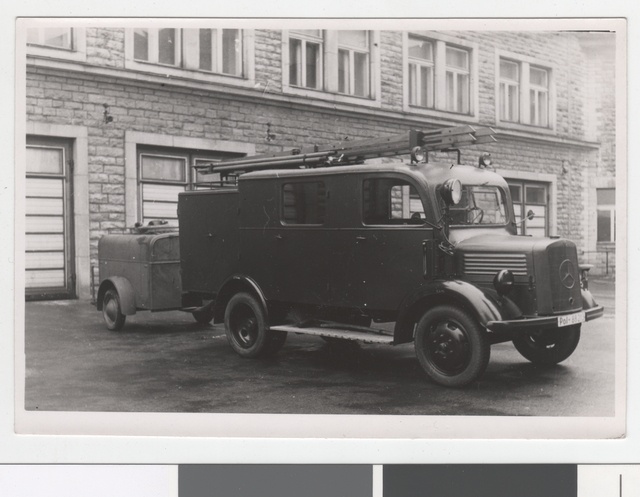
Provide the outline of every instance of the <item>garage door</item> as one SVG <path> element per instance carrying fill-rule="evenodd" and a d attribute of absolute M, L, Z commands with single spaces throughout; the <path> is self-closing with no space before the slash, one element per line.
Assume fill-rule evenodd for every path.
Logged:
<path fill-rule="evenodd" d="M 72 216 L 71 167 L 69 143 L 59 141 L 32 138 L 27 140 L 26 159 L 26 272 L 25 279 L 26 295 L 28 299 L 40 299 L 71 298 L 75 297 L 71 224 Z"/>

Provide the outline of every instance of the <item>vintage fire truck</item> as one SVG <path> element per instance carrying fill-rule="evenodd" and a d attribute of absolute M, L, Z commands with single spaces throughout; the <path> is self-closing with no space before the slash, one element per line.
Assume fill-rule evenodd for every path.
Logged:
<path fill-rule="evenodd" d="M 483 154 L 477 166 L 460 165 L 460 147 L 495 141 L 493 129 L 460 126 L 398 135 L 381 140 L 357 141 L 219 162 L 199 168 L 197 189 L 179 194 L 179 233 L 146 233 L 104 236 L 100 243 L 100 284 L 97 302 L 110 329 L 122 328 L 126 316 L 142 309 L 157 310 L 180 309 L 192 312 L 198 321 L 224 323 L 229 344 L 240 356 L 253 358 L 273 354 L 283 346 L 288 333 L 316 335 L 329 341 L 350 340 L 366 343 L 397 345 L 413 342 L 417 358 L 429 378 L 442 385 L 458 387 L 480 378 L 489 362 L 491 344 L 511 341 L 523 357 L 537 364 L 556 364 L 568 358 L 578 346 L 582 324 L 604 314 L 588 290 L 587 267 L 579 265 L 575 243 L 556 236 L 547 238 L 518 235 L 518 225 L 532 219 L 533 213 L 517 223 L 506 180 L 491 170 L 489 156 Z M 450 160 L 430 161 L 436 151 Z M 145 265 L 142 271 L 131 271 L 135 263 Z M 453 165 L 447 152 L 459 154 Z M 406 159 L 378 159 L 403 155 Z"/>

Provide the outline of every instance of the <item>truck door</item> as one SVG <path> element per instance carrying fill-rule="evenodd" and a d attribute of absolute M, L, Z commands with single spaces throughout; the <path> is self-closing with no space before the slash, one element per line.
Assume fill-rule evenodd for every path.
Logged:
<path fill-rule="evenodd" d="M 349 275 L 349 286 L 346 290 L 352 305 L 365 309 L 396 310 L 405 296 L 422 284 L 426 278 L 432 277 L 431 270 L 427 267 L 425 247 L 434 236 L 433 229 L 424 222 L 432 217 L 425 210 L 418 188 L 407 179 L 396 177 L 371 177 L 362 179 L 359 186 L 360 210 L 359 226 L 352 230 L 352 258 L 347 263 L 345 269 Z"/>

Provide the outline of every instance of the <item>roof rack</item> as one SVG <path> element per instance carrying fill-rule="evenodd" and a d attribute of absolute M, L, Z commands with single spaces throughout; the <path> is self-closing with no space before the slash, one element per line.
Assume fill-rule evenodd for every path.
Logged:
<path fill-rule="evenodd" d="M 295 149 L 285 152 L 259 155 L 237 159 L 231 159 L 208 164 L 201 164 L 194 166 L 201 180 L 197 183 L 214 183 L 221 182 L 220 178 L 240 175 L 254 170 L 329 167 L 357 164 L 372 158 L 387 157 L 423 151 L 427 154 L 432 151 L 440 151 L 444 152 L 457 151 L 459 147 L 464 146 L 495 142 L 496 131 L 489 127 L 476 127 L 469 125 L 462 126 L 441 128 L 432 130 L 410 130 L 407 137 L 406 132 L 380 139 L 346 141 L 338 145 L 326 146 L 321 147 L 317 146 Z M 210 175 L 217 179 L 207 179 Z"/>

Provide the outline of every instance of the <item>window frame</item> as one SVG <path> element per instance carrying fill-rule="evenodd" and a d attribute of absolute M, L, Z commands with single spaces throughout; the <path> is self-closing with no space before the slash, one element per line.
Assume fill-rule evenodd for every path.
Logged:
<path fill-rule="evenodd" d="M 505 89 L 504 96 L 504 100 L 506 107 L 504 114 L 509 114 L 510 107 L 507 88 L 511 87 L 515 88 L 516 98 L 515 100 L 516 104 L 515 119 L 508 119 L 502 116 L 501 119 L 505 122 L 518 123 L 520 119 L 520 95 L 521 93 L 520 84 L 522 77 L 520 73 L 522 68 L 518 62 L 505 58 L 500 58 L 497 68 L 498 74 L 498 98 L 496 101 L 498 115 L 503 116 L 502 99 L 502 90 Z M 515 65 L 518 76 L 518 81 L 504 77 L 503 77 L 501 69 L 503 61 L 504 62 Z"/>
<path fill-rule="evenodd" d="M 502 50 L 496 50 L 495 59 L 496 76 L 495 95 L 495 119 L 498 126 L 515 130 L 551 134 L 555 132 L 557 107 L 555 75 L 557 71 L 555 65 L 548 61 L 544 61 L 536 58 Z M 501 116 L 500 97 L 501 81 L 500 66 L 501 60 L 517 64 L 520 78 L 518 95 L 519 109 L 518 121 L 508 121 Z M 530 91 L 543 91 L 543 88 L 531 84 L 531 68 L 546 71 L 547 77 L 547 123 L 543 125 L 534 123 L 531 114 L 531 106 Z"/>
<path fill-rule="evenodd" d="M 293 95 L 345 104 L 373 107 L 381 107 L 380 49 L 380 32 L 375 30 L 362 30 L 367 32 L 369 49 L 367 66 L 368 78 L 369 96 L 365 97 L 338 92 L 338 45 L 338 30 L 321 30 L 322 34 L 321 80 L 318 88 L 299 87 L 291 84 L 289 76 L 290 48 L 290 38 L 300 39 L 300 35 L 295 30 L 282 30 L 282 88 L 283 94 Z"/>
<path fill-rule="evenodd" d="M 323 63 L 325 53 L 323 30 L 318 30 L 322 33 L 317 37 L 299 31 L 289 30 L 288 51 L 289 61 L 290 63 L 290 53 L 291 47 L 290 40 L 294 39 L 301 42 L 300 80 L 302 84 L 292 84 L 290 80 L 290 64 L 287 64 L 289 71 L 287 74 L 291 87 L 302 89 L 318 90 L 322 90 L 324 78 Z M 315 87 L 307 86 L 306 81 L 306 47 L 307 43 L 317 44 L 319 48 L 318 58 L 316 62 L 317 83 Z"/>
<path fill-rule="evenodd" d="M 291 178 L 291 179 L 280 183 L 280 193 L 279 197 L 280 205 L 279 213 L 280 217 L 279 221 L 282 227 L 322 227 L 326 225 L 329 211 L 329 198 L 327 195 L 328 190 L 326 181 L 320 178 L 298 179 Z M 312 184 L 321 185 L 324 190 L 324 196 L 322 197 L 324 202 L 323 208 L 324 212 L 323 217 L 320 223 L 311 223 L 289 222 L 285 220 L 285 203 L 284 199 L 285 193 L 285 187 L 289 185 L 305 185 L 307 184 Z"/>
<path fill-rule="evenodd" d="M 71 30 L 71 39 L 70 48 L 35 44 L 28 43 L 25 38 L 26 52 L 28 56 L 34 56 L 67 60 L 81 62 L 86 62 L 86 32 L 85 28 L 70 26 L 62 26 L 67 27 Z M 45 29 L 54 26 L 27 25 L 26 30 L 31 29 Z"/>
<path fill-rule="evenodd" d="M 410 33 L 407 33 L 407 44 L 411 38 L 419 39 L 430 44 L 432 60 L 423 59 L 409 55 L 408 45 L 407 47 L 407 81 L 408 103 L 409 106 L 421 109 L 435 109 L 435 43 L 430 39 Z M 418 95 L 422 94 L 421 90 L 423 86 L 420 84 L 422 81 L 421 69 L 424 67 L 429 68 L 431 72 L 430 82 L 426 106 L 412 101 L 414 93 L 416 100 L 419 100 Z M 415 66 L 414 72 L 416 81 L 412 88 L 411 65 Z"/>
<path fill-rule="evenodd" d="M 366 175 L 360 179 L 359 194 L 360 195 L 359 202 L 360 207 L 359 222 L 361 226 L 366 228 L 403 229 L 422 229 L 426 227 L 431 214 L 428 208 L 430 204 L 426 202 L 418 185 L 410 178 L 400 175 Z M 403 191 L 403 216 L 406 208 L 409 218 L 395 218 L 389 217 L 387 221 L 394 219 L 400 222 L 372 223 L 366 223 L 366 213 L 365 186 L 366 182 L 373 182 L 375 181 L 391 181 L 395 182 L 389 187 L 389 199 L 388 214 L 391 215 L 392 211 L 392 201 L 391 192 L 394 187 L 399 186 L 409 188 L 406 195 L 406 203 Z M 422 206 L 424 217 L 420 217 L 420 223 L 411 223 L 411 200 L 419 200 Z"/>
<path fill-rule="evenodd" d="M 403 110 L 409 113 L 433 117 L 449 119 L 453 118 L 462 122 L 479 122 L 479 78 L 478 74 L 479 66 L 478 59 L 479 45 L 453 36 L 432 31 L 411 30 L 402 32 L 403 40 L 402 44 L 403 50 Z M 409 87 L 409 64 L 413 63 L 416 59 L 409 57 L 409 36 L 432 42 L 433 48 L 433 67 L 434 73 L 433 108 L 419 106 L 410 102 Z M 469 79 L 468 112 L 459 112 L 446 109 L 448 97 L 446 86 L 446 78 L 449 71 L 455 74 L 467 74 Z M 468 73 L 458 68 L 449 67 L 446 62 L 446 51 L 447 47 L 466 52 L 468 59 Z"/>
<path fill-rule="evenodd" d="M 176 51 L 179 63 L 175 65 L 163 64 L 155 61 L 156 54 L 152 60 L 150 44 L 149 55 L 150 61 L 139 60 L 134 58 L 134 29 L 144 29 L 153 30 L 157 33 L 160 28 L 141 26 L 137 28 L 125 28 L 125 68 L 141 72 L 194 80 L 210 83 L 221 83 L 244 87 L 253 88 L 255 83 L 255 35 L 254 30 L 237 28 L 240 32 L 241 48 L 240 75 L 228 74 L 201 69 L 199 67 L 200 54 L 192 40 L 199 37 L 199 29 L 212 29 L 220 31 L 220 38 L 222 35 L 222 30 L 227 28 L 206 26 L 190 27 L 166 27 L 176 30 L 178 40 Z M 219 61 L 222 68 L 223 61 Z"/>

